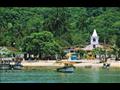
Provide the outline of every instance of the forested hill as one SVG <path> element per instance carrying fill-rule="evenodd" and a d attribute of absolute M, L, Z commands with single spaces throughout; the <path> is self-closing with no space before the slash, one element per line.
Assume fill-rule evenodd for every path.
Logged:
<path fill-rule="evenodd" d="M 104 43 L 105 42 L 112 45 L 116 43 L 120 43 L 120 38 L 119 40 L 120 34 L 120 8 L 118 7 L 66 7 L 54 8 L 56 7 L 50 8 L 36 7 L 32 8 L 28 7 L 0 7 L 0 46 L 12 46 L 14 42 L 15 43 L 15 47 L 18 48 L 22 47 L 22 42 L 24 38 L 24 37 L 29 36 L 34 32 L 49 31 L 53 34 L 54 39 L 62 46 L 72 46 L 76 45 L 79 46 L 89 44 L 90 36 L 93 32 L 94 29 L 96 29 L 100 39 L 100 43 Z"/>

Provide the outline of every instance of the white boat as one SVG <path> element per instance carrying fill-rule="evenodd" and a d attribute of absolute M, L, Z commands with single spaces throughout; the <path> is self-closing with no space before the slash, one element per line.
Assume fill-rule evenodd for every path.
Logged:
<path fill-rule="evenodd" d="M 0 64 L 0 70 L 9 70 L 10 69 L 10 65 L 8 64 Z"/>

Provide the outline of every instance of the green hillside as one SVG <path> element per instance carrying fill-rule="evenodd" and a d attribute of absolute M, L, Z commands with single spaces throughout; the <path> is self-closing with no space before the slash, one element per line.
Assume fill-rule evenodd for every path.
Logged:
<path fill-rule="evenodd" d="M 32 38 L 33 33 L 40 33 L 44 31 L 46 31 L 50 32 L 51 37 L 45 36 L 49 38 L 49 39 L 46 46 L 41 46 L 41 52 L 43 48 L 43 51 L 48 50 L 47 47 L 51 50 L 54 49 L 53 45 L 57 45 L 55 49 L 59 47 L 81 46 L 87 45 L 90 41 L 90 37 L 93 32 L 95 28 L 100 38 L 100 43 L 103 44 L 113 45 L 117 45 L 117 47 L 120 47 L 120 8 L 118 7 L 58 7 L 60 8 L 53 7 L 51 8 L 45 7 L 0 7 L 0 46 L 14 47 L 18 49 L 22 49 L 24 51 L 28 50 L 31 51 L 36 50 L 33 46 L 37 44 L 39 49 L 38 41 L 35 35 L 35 40 L 29 38 Z M 26 45 L 26 38 L 28 38 L 28 40 L 34 40 L 29 42 L 29 45 Z M 43 43 L 48 39 L 44 39 L 46 40 L 40 41 Z M 37 38 L 41 38 L 43 37 L 39 37 Z M 50 43 L 53 42 L 55 43 Z M 40 44 L 43 45 L 45 44 Z M 49 48 L 52 47 L 51 49 Z"/>

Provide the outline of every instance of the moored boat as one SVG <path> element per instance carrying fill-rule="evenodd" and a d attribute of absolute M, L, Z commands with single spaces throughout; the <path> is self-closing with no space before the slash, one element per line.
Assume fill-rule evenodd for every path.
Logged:
<path fill-rule="evenodd" d="M 63 68 L 59 68 L 58 67 L 57 72 L 70 73 L 74 72 L 74 67 L 61 67 Z"/>
<path fill-rule="evenodd" d="M 57 72 L 70 73 L 74 72 L 75 68 L 72 64 L 65 64 L 65 66 L 60 68 L 57 68 Z"/>
<path fill-rule="evenodd" d="M 9 70 L 10 69 L 10 65 L 8 64 L 0 64 L 0 70 Z"/>
<path fill-rule="evenodd" d="M 13 67 L 14 70 L 21 70 L 23 66 L 22 67 L 21 63 L 17 63 L 19 64 L 15 64 Z"/>
<path fill-rule="evenodd" d="M 23 66 L 22 67 L 21 62 L 16 62 L 9 60 L 1 60 L 0 63 L 0 70 L 21 70 Z"/>

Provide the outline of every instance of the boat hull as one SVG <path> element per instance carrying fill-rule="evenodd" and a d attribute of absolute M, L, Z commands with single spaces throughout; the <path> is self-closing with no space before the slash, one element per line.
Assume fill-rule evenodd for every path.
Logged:
<path fill-rule="evenodd" d="M 23 66 L 21 65 L 16 65 L 4 64 L 0 64 L 0 70 L 21 70 Z"/>
<path fill-rule="evenodd" d="M 8 64 L 0 64 L 0 70 L 9 70 L 10 69 L 10 65 Z"/>
<path fill-rule="evenodd" d="M 12 68 L 15 70 L 21 70 L 23 66 L 21 65 L 16 65 Z"/>
<path fill-rule="evenodd" d="M 74 68 L 72 67 L 61 67 L 63 68 L 59 68 L 58 67 L 57 72 L 69 73 L 73 73 L 74 72 Z"/>

